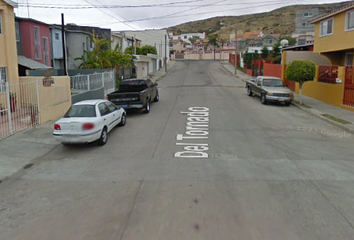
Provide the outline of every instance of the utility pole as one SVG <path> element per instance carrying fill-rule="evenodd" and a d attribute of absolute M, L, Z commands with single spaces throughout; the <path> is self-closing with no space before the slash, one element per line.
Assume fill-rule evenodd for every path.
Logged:
<path fill-rule="evenodd" d="M 63 58 L 64 74 L 64 76 L 67 76 L 68 75 L 67 72 L 66 53 L 66 49 L 65 38 L 65 31 L 64 18 L 64 14 L 62 13 L 61 15 L 62 29 L 61 28 L 62 34 L 62 42 Z"/>
<path fill-rule="evenodd" d="M 235 27 L 235 65 L 234 74 L 237 75 L 237 41 L 238 43 L 237 38 L 237 30 Z"/>
<path fill-rule="evenodd" d="M 165 67 L 165 72 L 167 72 L 167 35 L 165 35 L 165 63 L 164 61 Z"/>

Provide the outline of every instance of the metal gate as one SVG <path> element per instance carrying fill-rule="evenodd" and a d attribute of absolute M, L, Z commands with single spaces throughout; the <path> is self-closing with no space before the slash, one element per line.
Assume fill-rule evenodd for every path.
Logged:
<path fill-rule="evenodd" d="M 19 82 L 4 82 L 0 83 L 0 139 L 11 135 L 24 129 L 31 128 L 36 125 L 40 122 L 39 116 L 39 106 L 38 79 L 33 81 Z"/>
<path fill-rule="evenodd" d="M 345 71 L 345 84 L 344 91 L 343 104 L 349 106 L 354 107 L 354 67 L 352 66 L 346 66 Z"/>

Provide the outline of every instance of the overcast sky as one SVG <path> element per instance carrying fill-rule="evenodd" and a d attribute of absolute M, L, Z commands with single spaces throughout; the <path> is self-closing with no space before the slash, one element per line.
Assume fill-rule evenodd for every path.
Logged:
<path fill-rule="evenodd" d="M 115 31 L 124 30 L 149 29 L 155 28 L 155 29 L 168 27 L 187 22 L 219 16 L 235 16 L 254 13 L 267 12 L 284 6 L 298 4 L 318 4 L 340 2 L 344 1 L 332 0 L 232 0 L 133 0 L 63 0 L 18 0 L 19 7 L 15 11 L 16 15 L 22 17 L 28 17 L 51 24 L 61 24 L 61 13 L 65 14 L 65 23 L 74 23 L 79 25 L 98 26 L 104 28 L 109 28 Z"/>

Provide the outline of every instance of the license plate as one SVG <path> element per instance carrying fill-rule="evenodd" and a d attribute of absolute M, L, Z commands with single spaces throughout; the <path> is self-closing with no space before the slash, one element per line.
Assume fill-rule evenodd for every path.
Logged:
<path fill-rule="evenodd" d="M 279 101 L 283 102 L 285 100 L 283 99 L 279 99 Z"/>

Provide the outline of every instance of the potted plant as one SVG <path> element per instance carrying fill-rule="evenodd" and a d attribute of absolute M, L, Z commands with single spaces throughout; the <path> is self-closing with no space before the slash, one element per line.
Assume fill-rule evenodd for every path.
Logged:
<path fill-rule="evenodd" d="M 28 110 L 30 114 L 31 123 L 33 126 L 36 122 L 36 119 L 38 111 L 38 107 L 37 106 L 33 104 L 29 104 L 28 106 Z"/>
<path fill-rule="evenodd" d="M 10 97 L 10 108 L 11 112 L 15 112 L 16 111 L 17 101 L 17 94 L 13 92 L 10 92 L 9 99 Z"/>
<path fill-rule="evenodd" d="M 44 88 L 45 87 L 50 87 L 53 83 L 54 85 L 54 79 L 51 75 L 52 72 L 51 71 L 47 71 L 43 73 L 44 78 L 42 80 Z"/>

